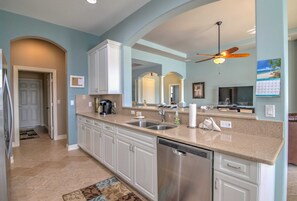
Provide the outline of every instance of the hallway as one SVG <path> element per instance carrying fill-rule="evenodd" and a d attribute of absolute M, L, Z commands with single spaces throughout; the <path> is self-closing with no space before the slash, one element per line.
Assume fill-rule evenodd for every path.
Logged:
<path fill-rule="evenodd" d="M 65 146 L 67 140 L 54 141 L 50 140 L 48 135 L 40 130 L 36 130 L 40 137 L 35 139 L 23 140 L 21 142 L 21 147 L 13 149 L 14 162 L 11 166 L 11 201 L 56 201 L 63 200 L 62 195 L 92 184 L 110 177 L 112 174 L 89 156 L 80 150 L 76 150 L 68 152 Z"/>

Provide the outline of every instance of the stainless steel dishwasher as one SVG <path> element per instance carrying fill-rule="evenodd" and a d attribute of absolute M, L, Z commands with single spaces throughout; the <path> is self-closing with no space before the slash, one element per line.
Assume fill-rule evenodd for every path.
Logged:
<path fill-rule="evenodd" d="M 212 201 L 213 160 L 213 152 L 211 151 L 187 145 L 161 138 L 158 138 L 157 154 L 158 154 L 157 160 L 158 164 L 158 201 Z"/>

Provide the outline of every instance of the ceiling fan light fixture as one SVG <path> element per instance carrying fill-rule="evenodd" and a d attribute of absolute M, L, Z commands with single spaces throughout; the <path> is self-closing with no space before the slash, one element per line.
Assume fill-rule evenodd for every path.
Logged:
<path fill-rule="evenodd" d="M 225 58 L 224 58 L 218 57 L 220 58 L 216 58 L 212 61 L 216 64 L 221 64 L 225 62 Z"/>
<path fill-rule="evenodd" d="M 97 2 L 97 0 L 87 0 L 88 3 L 92 4 L 96 4 Z"/>

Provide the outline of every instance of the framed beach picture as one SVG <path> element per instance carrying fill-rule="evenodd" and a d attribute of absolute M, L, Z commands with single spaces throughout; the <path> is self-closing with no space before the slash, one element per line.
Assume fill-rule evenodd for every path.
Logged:
<path fill-rule="evenodd" d="M 256 91 L 256 96 L 269 97 L 273 97 L 278 96 L 280 95 L 281 77 L 281 60 L 282 59 L 278 58 L 277 59 L 259 60 L 257 64 L 257 70 Z"/>
<path fill-rule="evenodd" d="M 205 97 L 205 82 L 196 82 L 198 83 L 193 83 L 192 87 L 193 93 L 193 98 L 196 99 L 204 99 Z"/>

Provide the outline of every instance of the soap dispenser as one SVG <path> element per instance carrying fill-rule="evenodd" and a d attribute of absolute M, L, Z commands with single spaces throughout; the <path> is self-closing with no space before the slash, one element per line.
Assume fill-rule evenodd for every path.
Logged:
<path fill-rule="evenodd" d="M 176 110 L 175 117 L 175 121 L 173 122 L 177 125 L 180 125 L 180 121 L 179 117 L 178 110 Z"/>

